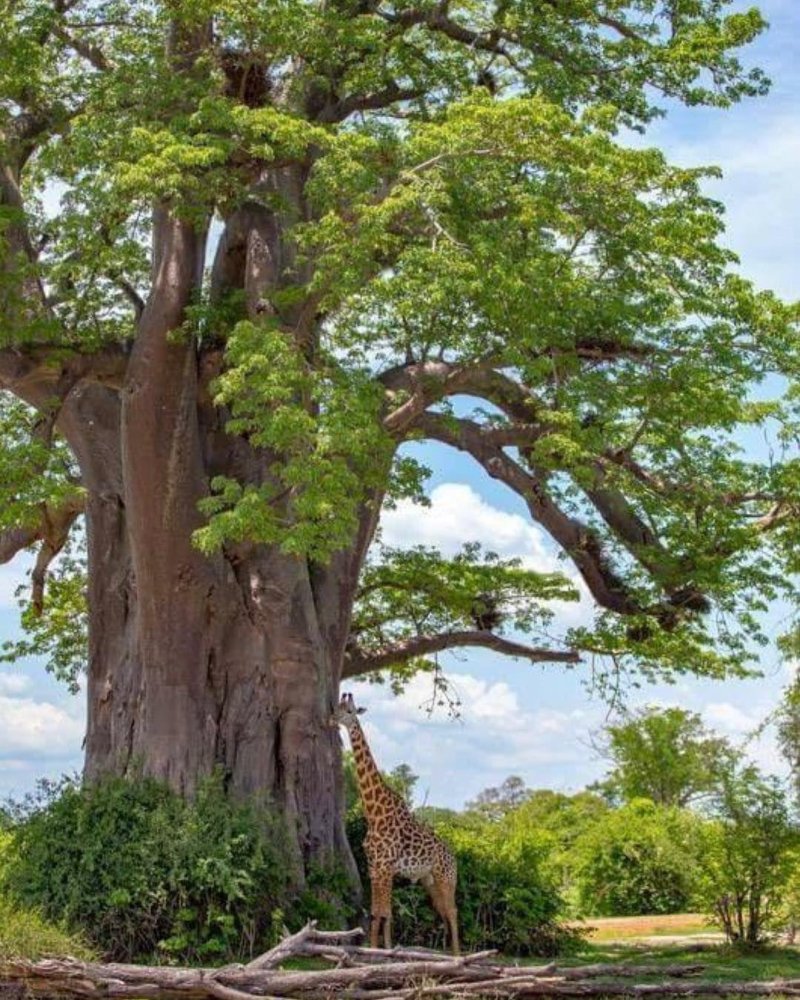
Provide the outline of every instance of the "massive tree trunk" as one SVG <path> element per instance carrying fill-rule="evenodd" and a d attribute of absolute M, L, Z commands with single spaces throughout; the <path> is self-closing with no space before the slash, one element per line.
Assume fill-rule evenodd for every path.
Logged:
<path fill-rule="evenodd" d="M 92 402 L 92 444 L 80 458 L 88 495 L 86 516 L 89 568 L 89 625 L 88 720 L 85 773 L 90 781 L 106 774 L 145 774 L 164 780 L 179 792 L 191 795 L 203 778 L 219 768 L 232 795 L 271 799 L 287 818 L 301 860 L 351 862 L 343 832 L 339 734 L 328 724 L 337 694 L 351 590 L 345 579 L 331 587 L 330 570 L 316 570 L 305 561 L 262 546 L 242 546 L 240 551 L 206 557 L 192 546 L 191 533 L 199 525 L 195 498 L 187 496 L 177 505 L 166 494 L 186 486 L 185 470 L 171 484 L 152 436 L 132 426 L 129 433 L 138 439 L 124 448 L 118 395 L 98 389 Z M 218 439 L 213 450 L 215 470 L 227 457 L 230 471 L 241 464 L 243 442 Z M 143 468 L 126 476 L 124 455 L 138 448 Z M 167 455 L 187 447 L 185 424 Z M 171 436 L 166 418 L 159 433 Z M 185 403 L 197 415 L 195 399 Z M 202 466 L 205 457 L 201 448 L 196 457 Z"/>
<path fill-rule="evenodd" d="M 77 456 L 87 493 L 90 635 L 86 775 L 91 781 L 105 774 L 143 774 L 158 778 L 189 797 L 203 778 L 220 768 L 230 794 L 272 800 L 286 818 L 300 864 L 344 862 L 355 881 L 355 870 L 344 833 L 339 733 L 329 722 L 337 697 L 352 602 L 365 539 L 324 569 L 274 547 L 245 543 L 208 557 L 194 546 L 192 534 L 202 523 L 198 505 L 214 475 L 227 475 L 244 482 L 262 482 L 276 458 L 225 432 L 226 413 L 212 406 L 207 389 L 219 359 L 198 351 L 191 339 L 175 340 L 186 306 L 198 284 L 204 252 L 203 234 L 157 209 L 153 288 L 118 390 L 92 386 L 69 400 L 59 421 Z"/>

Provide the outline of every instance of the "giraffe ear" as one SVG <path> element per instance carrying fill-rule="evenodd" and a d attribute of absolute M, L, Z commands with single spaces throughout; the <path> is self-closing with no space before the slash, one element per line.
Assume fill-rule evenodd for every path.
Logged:
<path fill-rule="evenodd" d="M 360 707 L 356 709 L 356 713 L 359 714 L 363 714 L 367 711 L 365 707 Z"/>

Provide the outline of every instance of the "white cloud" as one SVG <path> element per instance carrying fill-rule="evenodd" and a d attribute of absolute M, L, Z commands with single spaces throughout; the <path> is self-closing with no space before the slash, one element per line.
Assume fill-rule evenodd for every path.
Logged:
<path fill-rule="evenodd" d="M 511 514 L 492 506 L 480 497 L 472 487 L 463 483 L 446 483 L 433 488 L 430 507 L 423 507 L 408 501 L 400 501 L 395 509 L 383 512 L 381 523 L 384 541 L 392 546 L 409 546 L 415 544 L 435 545 L 447 555 L 453 555 L 468 541 L 480 541 L 484 547 L 506 557 L 520 557 L 528 567 L 544 571 L 552 571 L 562 566 L 547 550 L 542 532 L 518 514 Z"/>
<path fill-rule="evenodd" d="M 759 707 L 747 712 L 730 702 L 711 702 L 703 708 L 702 713 L 708 725 L 713 729 L 721 731 L 725 735 L 743 736 L 753 732 L 761 722 L 765 713 Z"/>
<path fill-rule="evenodd" d="M 30 678 L 24 675 L 7 673 L 0 673 L 0 695 L 12 696 L 21 694 L 30 688 Z"/>
<path fill-rule="evenodd" d="M 15 759 L 20 757 L 42 759 L 63 757 L 73 755 L 80 747 L 84 732 L 84 722 L 80 717 L 52 703 L 31 698 L 15 698 L 0 694 L 0 760 Z"/>
<path fill-rule="evenodd" d="M 354 684 L 355 699 L 369 709 L 364 719 L 365 732 L 381 769 L 388 769 L 404 761 L 420 776 L 419 789 L 434 803 L 458 807 L 484 787 L 498 784 L 511 773 L 519 774 L 531 787 L 580 787 L 598 776 L 599 766 L 585 747 L 586 733 L 601 720 L 602 706 L 593 706 L 593 714 L 582 708 L 565 710 L 549 707 L 526 708 L 508 683 L 480 678 L 468 673 L 447 674 L 460 701 L 460 719 L 449 718 L 442 707 L 429 716 L 423 710 L 432 697 L 432 677 L 422 674 L 415 676 L 401 695 L 394 697 L 386 688 L 365 684 Z"/>

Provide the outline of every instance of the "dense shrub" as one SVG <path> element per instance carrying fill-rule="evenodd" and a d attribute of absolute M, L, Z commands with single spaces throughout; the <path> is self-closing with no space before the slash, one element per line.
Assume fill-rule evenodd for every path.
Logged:
<path fill-rule="evenodd" d="M 584 912 L 593 916 L 680 913 L 692 905 L 697 891 L 697 880 L 704 848 L 703 821 L 685 810 L 657 805 L 648 799 L 639 799 L 604 814 L 578 838 L 574 846 L 574 875 L 579 903 Z"/>
<path fill-rule="evenodd" d="M 129 959 L 159 952 L 185 960 L 212 961 L 246 956 L 269 939 L 275 921 L 299 902 L 290 896 L 293 870 L 282 826 L 269 809 L 249 804 L 232 805 L 224 794 L 221 781 L 215 778 L 202 787 L 191 805 L 154 780 L 129 781 L 114 779 L 85 789 L 72 781 L 44 791 L 18 811 L 12 831 L 12 847 L 2 876 L 6 890 L 17 903 L 38 908 L 47 919 L 82 929 L 92 942 L 116 959 Z"/>
<path fill-rule="evenodd" d="M 508 832 L 489 822 L 480 822 L 473 825 L 439 825 L 436 831 L 448 842 L 456 857 L 459 871 L 457 900 L 462 944 L 467 949 L 496 948 L 511 954 L 552 954 L 565 951 L 576 941 L 576 936 L 559 923 L 562 902 L 553 882 L 545 872 L 547 857 L 552 845 L 551 838 L 531 830 L 509 836 Z M 415 944 L 433 947 L 443 947 L 444 928 L 422 887 L 398 881 L 393 897 L 394 939 L 408 945 Z M 363 816 L 356 808 L 348 815 L 348 832 L 368 894 L 368 878 L 362 844 L 366 826 Z"/>

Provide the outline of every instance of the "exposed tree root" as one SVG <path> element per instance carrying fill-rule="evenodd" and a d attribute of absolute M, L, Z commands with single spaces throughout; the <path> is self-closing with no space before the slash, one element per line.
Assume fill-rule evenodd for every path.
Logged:
<path fill-rule="evenodd" d="M 500 965 L 494 952 L 482 952 L 457 958 L 424 949 L 396 948 L 385 951 L 352 944 L 362 931 L 321 932 L 311 923 L 247 965 L 231 965 L 217 969 L 178 968 L 82 962 L 72 958 L 0 961 L 0 988 L 23 986 L 27 996 L 54 998 L 139 998 L 143 1000 L 322 1000 L 409 1000 L 440 997 L 468 998 L 483 997 L 521 998 L 534 996 L 609 997 L 768 995 L 800 996 L 800 978 L 758 982 L 715 982 L 692 978 L 702 972 L 703 965 L 649 965 L 603 964 L 561 968 L 554 964 L 538 966 Z M 288 958 L 310 955 L 334 963 L 334 967 L 310 971 L 282 970 L 278 966 Z M 639 978 L 659 976 L 659 982 L 636 982 Z"/>

